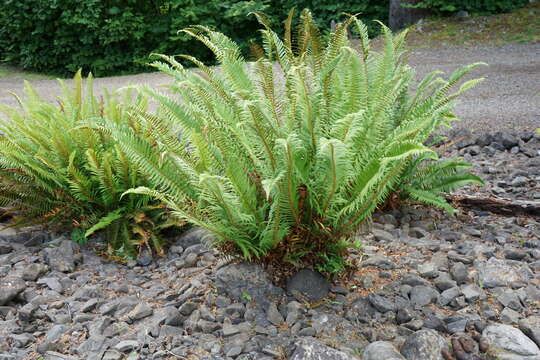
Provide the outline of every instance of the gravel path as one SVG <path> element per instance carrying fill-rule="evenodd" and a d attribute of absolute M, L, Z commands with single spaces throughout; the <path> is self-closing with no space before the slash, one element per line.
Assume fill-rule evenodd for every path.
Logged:
<path fill-rule="evenodd" d="M 411 65 L 417 69 L 419 76 L 434 70 L 441 70 L 448 74 L 459 66 L 483 60 L 491 66 L 477 69 L 474 73 L 473 77 L 485 77 L 487 80 L 469 93 L 467 97 L 462 99 L 456 112 L 464 121 L 462 125 L 472 130 L 484 130 L 511 129 L 516 130 L 533 129 L 540 126 L 540 44 L 513 44 L 500 47 L 476 47 L 472 48 L 452 47 L 441 49 L 417 49 L 412 52 L 410 58 Z M 101 78 L 95 81 L 98 89 L 106 88 L 111 89 L 131 84 L 147 84 L 155 86 L 169 82 L 168 77 L 153 73 L 128 76 Z M 0 77 L 0 104 L 15 104 L 14 99 L 3 90 L 10 90 L 20 94 L 23 86 L 23 79 L 19 77 Z M 55 80 L 32 80 L 35 87 L 45 98 L 53 100 L 58 91 Z"/>

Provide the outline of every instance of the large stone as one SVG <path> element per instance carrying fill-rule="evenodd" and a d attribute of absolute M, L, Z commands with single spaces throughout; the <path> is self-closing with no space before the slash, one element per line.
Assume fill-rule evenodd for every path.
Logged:
<path fill-rule="evenodd" d="M 430 329 L 425 330 L 419 330 L 409 336 L 406 340 L 401 350 L 401 354 L 408 360 L 444 360 L 440 352 L 448 347 L 446 340 L 435 331 Z"/>
<path fill-rule="evenodd" d="M 378 341 L 368 345 L 364 350 L 362 360 L 403 360 L 405 359 L 396 349 L 391 343 L 383 341 Z"/>
<path fill-rule="evenodd" d="M 494 324 L 485 328 L 482 334 L 486 339 L 487 343 L 491 345 L 491 351 L 500 359 L 516 360 L 519 359 L 540 359 L 540 350 L 536 344 L 518 329 L 508 325 Z"/>
<path fill-rule="evenodd" d="M 328 295 L 330 288 L 330 284 L 327 279 L 318 272 L 308 269 L 302 269 L 290 278 L 287 283 L 287 292 L 296 297 L 296 296 L 300 295 L 300 299 L 296 299 L 300 301 L 302 297 L 306 298 L 310 301 L 319 301 L 323 299 Z"/>
<path fill-rule="evenodd" d="M 358 358 L 347 354 L 343 352 L 336 350 L 325 345 L 320 343 L 312 338 L 304 338 L 296 344 L 296 348 L 289 360 L 353 360 Z"/>
<path fill-rule="evenodd" d="M 176 238 L 174 242 L 174 246 L 179 246 L 185 249 L 194 245 L 204 244 L 211 241 L 213 236 L 210 232 L 198 227 L 194 227 L 186 231 Z"/>
<path fill-rule="evenodd" d="M 486 262 L 478 266 L 478 279 L 480 284 L 484 287 L 489 288 L 510 286 L 513 283 L 526 283 L 530 276 L 530 270 L 525 267 L 510 266 L 506 261 L 492 257 Z"/>
<path fill-rule="evenodd" d="M 22 279 L 15 277 L 7 277 L 0 280 L 0 306 L 4 305 L 13 299 L 24 290 L 26 289 L 26 284 Z"/>
<path fill-rule="evenodd" d="M 76 352 L 80 355 L 95 354 L 101 354 L 105 351 L 106 347 L 105 343 L 106 339 L 104 336 L 96 335 L 90 337 L 84 342 L 76 348 Z"/>
<path fill-rule="evenodd" d="M 140 303 L 128 313 L 127 318 L 132 321 L 140 320 L 153 314 L 153 310 L 152 307 L 145 303 Z"/>
<path fill-rule="evenodd" d="M 267 318 L 269 322 L 276 326 L 280 325 L 285 321 L 278 309 L 276 303 L 272 302 L 268 308 L 267 311 Z"/>
<path fill-rule="evenodd" d="M 12 245 L 5 241 L 0 241 L 0 255 L 4 255 L 10 253 L 13 249 Z"/>
<path fill-rule="evenodd" d="M 245 303 L 253 301 L 260 307 L 266 310 L 271 302 L 279 299 L 283 294 L 283 290 L 273 285 L 264 269 L 259 265 L 245 262 L 243 263 L 227 265 L 217 270 L 215 284 L 219 293 L 225 294 L 235 301 Z"/>
<path fill-rule="evenodd" d="M 34 281 L 39 278 L 42 274 L 46 273 L 49 269 L 47 265 L 36 263 L 31 263 L 25 267 L 22 273 L 22 278 L 25 280 L 30 281 Z"/>
<path fill-rule="evenodd" d="M 362 267 L 370 266 L 374 266 L 384 270 L 390 270 L 395 269 L 395 265 L 393 261 L 393 260 L 386 256 L 380 255 L 375 255 L 370 257 L 366 260 L 362 261 L 359 266 Z"/>
<path fill-rule="evenodd" d="M 437 301 L 437 305 L 441 306 L 445 306 L 449 304 L 456 298 L 461 295 L 461 290 L 457 287 L 453 287 L 442 292 L 438 297 Z"/>
<path fill-rule="evenodd" d="M 116 350 L 123 353 L 129 351 L 136 349 L 140 346 L 139 345 L 138 341 L 134 340 L 123 340 L 116 344 L 114 347 Z"/>
<path fill-rule="evenodd" d="M 435 289 L 429 286 L 419 285 L 415 286 L 411 289 L 410 298 L 411 303 L 415 306 L 424 306 L 429 304 L 436 300 L 439 294 Z"/>
<path fill-rule="evenodd" d="M 395 304 L 390 300 L 386 297 L 373 293 L 372 293 L 368 295 L 368 299 L 371 305 L 376 308 L 379 312 L 385 313 L 391 311 L 395 311 Z"/>
<path fill-rule="evenodd" d="M 64 325 L 55 325 L 49 329 L 46 335 L 46 341 L 50 343 L 54 342 L 61 338 L 69 329 L 70 328 Z"/>
<path fill-rule="evenodd" d="M 530 316 L 526 318 L 519 321 L 519 327 L 524 334 L 526 335 L 538 345 L 536 346 L 540 346 L 540 316 Z"/>
<path fill-rule="evenodd" d="M 79 250 L 78 245 L 70 240 L 62 240 L 58 247 L 48 248 L 44 249 L 43 251 L 45 258 L 45 260 L 51 269 L 56 271 L 68 273 L 75 271 L 75 264 Z"/>
<path fill-rule="evenodd" d="M 459 262 L 457 262 L 451 267 L 450 272 L 453 278 L 458 284 L 462 284 L 468 281 L 468 272 L 467 268 L 463 263 Z"/>

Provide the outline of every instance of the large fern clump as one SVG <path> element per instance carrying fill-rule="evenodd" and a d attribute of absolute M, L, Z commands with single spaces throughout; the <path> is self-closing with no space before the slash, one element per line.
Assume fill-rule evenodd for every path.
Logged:
<path fill-rule="evenodd" d="M 384 45 L 381 51 L 371 49 L 366 26 L 354 16 L 350 16 L 327 37 L 321 36 L 309 11 L 303 10 L 297 31 L 292 31 L 293 11 L 287 20 L 283 39 L 269 27 L 263 14 L 255 14 L 262 25 L 263 46 L 258 60 L 250 64 L 243 58 L 238 45 L 222 34 L 199 25 L 183 31 L 198 39 L 215 54 L 220 66 L 212 69 L 191 56 L 180 56 L 198 66 L 198 71 L 187 70 L 175 57 L 164 56 L 152 65 L 174 78 L 173 83 L 163 92 L 145 86 L 140 90 L 160 104 L 155 116 L 138 111 L 138 120 L 154 129 L 156 142 L 150 143 L 135 135 L 110 127 L 128 158 L 137 163 L 153 185 L 127 192 L 156 196 L 173 209 L 176 216 L 213 232 L 224 249 L 237 250 L 247 259 L 271 256 L 293 263 L 310 264 L 329 271 L 340 270 L 344 264 L 342 256 L 357 228 L 393 193 L 452 211 L 440 193 L 470 182 L 481 182 L 478 178 L 463 172 L 465 164 L 458 162 L 437 163 L 437 154 L 424 144 L 435 130 L 455 119 L 451 112 L 455 98 L 481 80 L 467 80 L 454 92 L 449 92 L 477 63 L 460 69 L 444 81 L 437 72 L 429 74 L 418 85 L 414 80 L 414 72 L 405 62 L 404 42 L 406 31 L 394 36 L 383 24 Z M 349 26 L 359 35 L 359 41 L 349 39 Z"/>
<path fill-rule="evenodd" d="M 121 196 L 125 191 L 131 188 L 149 184 L 126 155 L 111 137 L 92 128 L 106 124 L 116 124 L 128 128 L 143 138 L 147 136 L 143 129 L 135 126 L 124 104 L 132 103 L 140 108 L 146 106 L 142 96 L 107 94 L 101 101 L 93 95 L 92 76 L 88 78 L 85 92 L 80 72 L 75 75 L 73 89 L 60 82 L 64 93 L 58 100 L 58 105 L 51 104 L 41 99 L 28 82 L 25 87 L 25 100 L 17 98 L 21 107 L 0 106 L 4 116 L 0 117 L 0 207 L 15 216 L 14 227 L 42 223 L 61 230 L 71 230 L 74 239 L 80 241 L 97 232 L 103 233 L 113 255 L 135 256 L 138 248 L 147 247 L 163 253 L 162 243 L 158 236 L 161 229 L 166 223 L 165 209 L 159 202 L 147 196 L 131 195 Z"/>

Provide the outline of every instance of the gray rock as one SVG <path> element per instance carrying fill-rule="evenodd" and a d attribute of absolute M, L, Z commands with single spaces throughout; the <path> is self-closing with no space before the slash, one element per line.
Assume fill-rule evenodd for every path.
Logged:
<path fill-rule="evenodd" d="M 506 259 L 520 261 L 526 258 L 527 256 L 527 252 L 523 250 L 512 248 L 507 248 L 509 249 L 505 249 L 504 254 Z"/>
<path fill-rule="evenodd" d="M 174 246 L 179 246 L 184 249 L 194 245 L 204 244 L 212 241 L 213 235 L 208 231 L 198 227 L 193 227 L 180 235 L 174 242 Z"/>
<path fill-rule="evenodd" d="M 81 306 L 80 311 L 83 312 L 89 312 L 95 309 L 97 305 L 99 302 L 98 300 L 94 298 L 89 300 Z"/>
<path fill-rule="evenodd" d="M 466 284 L 461 287 L 461 291 L 467 302 L 473 302 L 480 299 L 484 299 L 486 296 L 482 289 L 478 286 L 475 284 Z"/>
<path fill-rule="evenodd" d="M 127 318 L 132 321 L 140 320 L 153 314 L 153 309 L 148 304 L 144 303 L 140 303 L 134 307 L 127 315 Z"/>
<path fill-rule="evenodd" d="M 244 262 L 245 263 L 233 264 L 225 266 L 216 271 L 216 276 L 215 285 L 219 293 L 225 294 L 232 299 L 238 302 L 247 303 L 253 301 L 261 308 L 266 309 L 269 305 L 271 301 L 278 300 L 283 294 L 283 290 L 273 285 L 264 269 L 260 265 Z"/>
<path fill-rule="evenodd" d="M 28 322 L 32 320 L 34 313 L 37 309 L 37 305 L 35 305 L 32 303 L 28 303 L 19 309 L 18 314 L 19 319 L 24 322 Z"/>
<path fill-rule="evenodd" d="M 447 325 L 447 331 L 451 334 L 453 334 L 465 331 L 468 321 L 467 319 L 458 319 L 460 320 L 449 322 Z"/>
<path fill-rule="evenodd" d="M 406 274 L 403 278 L 401 282 L 402 282 L 402 284 L 408 285 L 412 287 L 416 286 L 421 285 L 429 286 L 429 282 L 426 280 L 416 275 L 412 274 Z"/>
<path fill-rule="evenodd" d="M 357 358 L 340 351 L 336 350 L 325 345 L 320 343 L 312 338 L 304 338 L 295 344 L 296 346 L 295 350 L 289 360 L 353 360 Z"/>
<path fill-rule="evenodd" d="M 429 286 L 419 285 L 415 286 L 411 289 L 410 298 L 411 303 L 415 306 L 424 306 L 429 304 L 436 300 L 439 294 L 435 289 Z"/>
<path fill-rule="evenodd" d="M 300 330 L 298 333 L 299 336 L 307 337 L 310 336 L 315 336 L 316 334 L 316 330 L 312 327 L 307 327 L 305 328 Z"/>
<path fill-rule="evenodd" d="M 390 300 L 386 297 L 373 293 L 372 293 L 368 295 L 368 297 L 369 303 L 376 309 L 380 312 L 384 313 L 392 311 L 395 311 L 395 304 Z"/>
<path fill-rule="evenodd" d="M 502 359 L 536 359 L 536 357 L 540 357 L 540 350 L 536 344 L 518 329 L 511 326 L 499 324 L 495 324 L 486 327 L 482 334 L 488 344 L 492 345 L 492 349 L 493 355 L 498 356 Z"/>
<path fill-rule="evenodd" d="M 537 346 L 540 346 L 540 316 L 530 316 L 519 321 L 519 327 L 521 331 L 537 344 Z"/>
<path fill-rule="evenodd" d="M 517 176 L 510 182 L 511 186 L 516 187 L 526 186 L 528 184 L 529 180 L 529 179 L 523 176 Z"/>
<path fill-rule="evenodd" d="M 292 325 L 296 323 L 299 319 L 303 310 L 303 306 L 298 302 L 294 301 L 292 301 L 287 304 L 287 313 L 286 320 L 287 324 Z"/>
<path fill-rule="evenodd" d="M 462 284 L 468 281 L 468 272 L 467 268 L 464 264 L 460 262 L 455 262 L 452 266 L 450 270 L 452 277 L 458 284 Z"/>
<path fill-rule="evenodd" d="M 290 278 L 287 282 L 287 292 L 295 297 L 299 295 L 301 296 L 296 300 L 304 300 L 302 297 L 306 298 L 310 301 L 319 301 L 325 298 L 328 294 L 330 290 L 330 284 L 328 280 L 318 272 L 308 269 L 302 269 Z"/>
<path fill-rule="evenodd" d="M 396 349 L 391 343 L 383 341 L 378 341 L 368 345 L 364 350 L 362 360 L 403 360 L 405 359 Z"/>
<path fill-rule="evenodd" d="M 10 254 L 9 253 L 14 250 L 13 249 L 12 245 L 5 241 L 0 241 L 0 255 Z"/>
<path fill-rule="evenodd" d="M 63 291 L 63 287 L 61 283 L 55 278 L 50 277 L 46 278 L 40 278 L 37 282 L 37 284 L 47 285 L 50 289 L 57 292 L 61 294 Z"/>
<path fill-rule="evenodd" d="M 521 317 L 520 313 L 517 312 L 507 307 L 503 309 L 503 310 L 500 314 L 500 321 L 506 324 L 516 324 L 520 321 L 519 320 Z"/>
<path fill-rule="evenodd" d="M 178 310 L 179 310 L 180 313 L 185 316 L 189 316 L 193 311 L 197 309 L 198 305 L 193 302 L 189 301 L 191 302 L 186 302 L 181 305 Z"/>
<path fill-rule="evenodd" d="M 125 341 L 121 341 L 113 347 L 118 351 L 124 353 L 138 348 L 139 346 L 139 342 L 135 340 L 123 340 Z"/>
<path fill-rule="evenodd" d="M 522 311 L 523 309 L 523 305 L 522 305 L 518 295 L 516 292 L 509 290 L 502 293 L 497 296 L 497 300 L 504 306 L 516 311 Z"/>
<path fill-rule="evenodd" d="M 457 286 L 457 282 L 451 279 L 447 273 L 442 273 L 444 274 L 440 274 L 435 280 L 434 283 L 437 288 L 441 291 L 444 291 Z"/>
<path fill-rule="evenodd" d="M 418 331 L 409 336 L 405 341 L 401 350 L 401 354 L 408 360 L 443 360 L 441 353 L 442 350 L 448 347 L 446 340 L 435 331 L 430 329 Z"/>
<path fill-rule="evenodd" d="M 219 323 L 209 321 L 201 319 L 198 323 L 199 328 L 200 328 L 203 333 L 210 334 L 217 330 L 219 330 L 221 327 Z"/>
<path fill-rule="evenodd" d="M 431 278 L 435 278 L 438 274 L 438 268 L 437 264 L 433 263 L 426 263 L 419 266 L 418 269 L 419 274 L 423 277 L 431 279 Z"/>
<path fill-rule="evenodd" d="M 442 332 L 447 332 L 448 330 L 446 324 L 443 320 L 436 316 L 431 315 L 425 318 L 423 323 L 423 327 L 430 329 L 436 330 Z"/>
<path fill-rule="evenodd" d="M 18 295 L 24 290 L 26 289 L 26 284 L 22 279 L 15 277 L 7 277 L 0 280 L 0 306 L 6 304 L 13 299 Z"/>
<path fill-rule="evenodd" d="M 445 306 L 449 304 L 456 298 L 461 295 L 461 291 L 459 287 L 454 287 L 444 291 L 438 296 L 437 301 L 437 305 L 440 306 Z"/>
<path fill-rule="evenodd" d="M 475 141 L 476 145 L 481 146 L 479 147 L 489 146 L 493 140 L 493 136 L 492 135 L 488 133 L 485 133 L 478 136 Z"/>
<path fill-rule="evenodd" d="M 63 272 L 67 273 L 75 271 L 75 263 L 78 256 L 75 254 L 79 252 L 79 248 L 77 244 L 69 240 L 62 240 L 58 247 L 44 249 L 43 252 L 45 260 L 51 269 L 55 271 Z"/>
<path fill-rule="evenodd" d="M 107 339 L 103 336 L 95 335 L 90 337 L 84 342 L 75 349 L 79 355 L 94 354 L 98 354 L 103 353 L 106 347 L 105 343 Z"/>
<path fill-rule="evenodd" d="M 395 269 L 395 265 L 394 263 L 389 257 L 381 255 L 375 255 L 373 256 L 372 256 L 366 260 L 362 261 L 359 266 L 361 267 L 372 266 L 377 267 L 384 270 L 390 270 Z"/>
<path fill-rule="evenodd" d="M 280 325 L 285 321 L 278 309 L 276 303 L 272 302 L 269 306 L 267 310 L 267 318 L 269 322 L 276 326 Z"/>
<path fill-rule="evenodd" d="M 223 324 L 222 333 L 223 331 L 223 336 L 228 337 L 235 335 L 240 333 L 240 330 L 238 326 L 232 324 L 229 319 L 226 319 Z"/>
<path fill-rule="evenodd" d="M 40 277 L 42 275 L 47 272 L 49 268 L 46 265 L 38 263 L 33 263 L 26 265 L 22 273 L 22 279 L 28 281 L 34 281 Z"/>
<path fill-rule="evenodd" d="M 477 267 L 479 283 L 484 287 L 488 288 L 503 287 L 509 286 L 513 283 L 527 283 L 530 276 L 530 272 L 527 268 L 523 267 L 512 266 L 503 260 L 492 257 L 486 262 L 481 264 Z"/>
<path fill-rule="evenodd" d="M 399 309 L 396 314 L 396 320 L 397 324 L 401 324 L 406 323 L 412 320 L 413 319 L 413 315 L 411 310 L 406 308 L 402 308 L 404 309 Z"/>
<path fill-rule="evenodd" d="M 377 241 L 389 243 L 390 243 L 397 239 L 389 232 L 381 229 L 374 228 L 373 230 L 372 228 L 372 233 L 376 240 Z"/>
<path fill-rule="evenodd" d="M 22 348 L 27 346 L 30 343 L 35 341 L 35 337 L 33 335 L 26 333 L 22 333 L 24 334 L 13 334 L 10 336 L 13 343 L 14 347 L 18 348 Z"/>
<path fill-rule="evenodd" d="M 518 138 L 515 136 L 507 132 L 500 131 L 500 132 L 495 133 L 493 137 L 493 141 L 502 144 L 505 149 L 509 150 L 514 147 L 518 145 Z"/>
<path fill-rule="evenodd" d="M 233 346 L 227 351 L 226 356 L 229 357 L 235 357 L 241 354 L 243 349 L 242 348 L 241 346 Z"/>
<path fill-rule="evenodd" d="M 51 343 L 55 342 L 56 341 L 62 337 L 69 329 L 70 328 L 64 325 L 55 325 L 47 331 L 46 338 L 46 342 Z"/>

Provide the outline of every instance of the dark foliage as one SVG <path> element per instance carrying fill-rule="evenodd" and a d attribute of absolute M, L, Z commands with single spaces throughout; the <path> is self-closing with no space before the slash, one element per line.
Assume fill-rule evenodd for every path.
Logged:
<path fill-rule="evenodd" d="M 342 12 L 361 13 L 362 20 L 386 19 L 388 3 L 372 0 L 355 1 L 351 0 L 333 1 L 252 0 L 248 1 L 220 0 L 197 1 L 193 0 L 0 0 L 0 60 L 31 70 L 59 75 L 70 76 L 80 68 L 85 72 L 92 71 L 96 76 L 148 71 L 149 55 L 154 52 L 171 54 L 188 53 L 202 59 L 211 59 L 208 50 L 186 35 L 177 31 L 194 24 L 201 24 L 232 35 L 235 41 L 245 44 L 244 51 L 248 52 L 250 40 L 258 39 L 256 19 L 246 14 L 255 11 L 265 11 L 277 26 L 278 20 L 284 18 L 293 5 L 300 9 L 310 7 L 316 15 L 316 20 L 326 28 L 332 20 L 338 20 Z"/>

